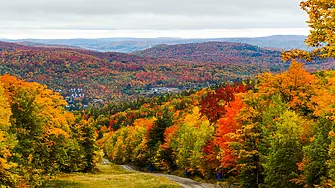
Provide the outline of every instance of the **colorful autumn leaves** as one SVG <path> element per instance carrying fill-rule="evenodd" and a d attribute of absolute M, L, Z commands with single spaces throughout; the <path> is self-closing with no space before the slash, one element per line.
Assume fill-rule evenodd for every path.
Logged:
<path fill-rule="evenodd" d="M 5 95 L 5 91 L 1 82 L 0 83 L 0 136 L 0 178 L 2 182 L 5 182 L 2 184 L 10 184 L 15 178 L 15 177 L 11 172 L 11 168 L 15 167 L 17 165 L 16 164 L 8 160 L 12 155 L 11 150 L 15 147 L 16 143 L 15 137 L 9 133 L 8 132 L 10 125 L 10 116 L 12 115 L 10 107 L 8 100 Z"/>
<path fill-rule="evenodd" d="M 156 139 L 156 144 L 147 144 L 150 138 L 149 133 L 153 130 L 150 124 L 134 127 L 130 125 L 105 135 L 106 141 L 104 145 L 107 155 L 113 159 L 112 154 L 116 152 L 127 160 L 117 162 L 135 162 L 141 165 L 153 165 L 158 169 L 173 171 L 186 169 L 190 173 L 201 175 L 206 178 L 212 177 L 217 170 L 223 172 L 224 178 L 229 178 L 233 181 L 238 181 L 242 187 L 257 187 L 261 185 L 271 187 L 299 187 L 316 185 L 323 186 L 332 186 L 334 182 L 333 172 L 334 172 L 334 118 L 335 76 L 334 71 L 327 71 L 311 74 L 303 69 L 303 65 L 294 61 L 288 71 L 275 75 L 268 73 L 259 76 L 254 87 L 247 91 L 244 85 L 228 85 L 215 91 L 209 91 L 203 90 L 188 97 L 178 98 L 150 108 L 147 119 L 138 119 L 142 122 L 152 119 L 154 125 L 161 127 L 158 132 L 161 136 L 164 129 L 163 139 Z M 127 148 L 127 142 L 117 141 L 122 138 L 133 140 L 132 135 L 141 135 L 139 141 L 129 143 L 138 143 L 135 148 L 141 148 L 141 158 L 137 156 L 128 159 L 122 148 L 115 148 L 115 143 L 122 143 L 122 147 Z M 156 117 L 157 111 L 162 111 L 168 108 L 173 115 L 166 116 L 168 123 L 158 123 L 157 119 L 162 118 L 162 112 Z M 184 108 L 176 110 L 179 103 L 185 100 L 192 101 Z M 130 149 L 130 155 L 134 156 L 131 151 L 139 151 L 139 149 Z M 128 133 L 121 133 L 128 129 Z"/>
<path fill-rule="evenodd" d="M 115 132 L 113 131 L 105 135 L 101 142 L 104 146 L 106 153 L 113 161 L 118 163 L 131 162 L 136 162 L 141 165 L 150 164 L 154 165 L 158 168 L 169 170 L 175 170 L 177 167 L 181 169 L 187 169 L 191 172 L 199 172 L 206 177 L 208 172 L 218 167 L 217 165 L 213 167 L 207 160 L 217 160 L 215 155 L 213 159 L 207 157 L 207 152 L 205 148 L 216 137 L 222 136 L 221 140 L 215 140 L 215 145 L 218 147 L 222 145 L 227 145 L 227 142 L 231 141 L 226 134 L 233 133 L 239 125 L 232 125 L 232 127 L 224 127 L 224 125 L 230 124 L 237 113 L 243 105 L 241 100 L 235 98 L 234 93 L 246 91 L 246 87 L 242 85 L 230 86 L 229 84 L 227 87 L 218 89 L 215 93 L 209 92 L 207 96 L 202 100 L 202 107 L 198 105 L 205 90 L 189 97 L 178 98 L 149 109 L 153 112 L 148 113 L 147 119 L 143 118 L 138 119 L 134 122 L 134 126 L 123 127 Z M 128 148 L 128 140 L 136 140 L 140 139 L 143 141 L 133 142 L 139 144 Z M 215 134 L 215 118 L 223 117 L 219 121 L 218 126 L 222 128 L 217 130 Z M 202 110 L 212 117 L 212 122 L 208 120 L 207 116 L 201 113 Z M 224 114 L 218 114 L 215 110 L 223 110 Z M 179 107 L 186 102 L 184 101 L 189 101 L 184 108 Z M 112 121 L 114 122 L 117 115 L 113 115 Z M 142 155 L 136 156 L 138 150 Z M 141 135 L 134 139 L 133 135 Z M 146 123 L 142 126 L 138 122 Z M 225 113 L 227 113 L 227 117 L 223 118 Z M 229 158 L 228 153 L 223 154 Z M 147 122 L 153 120 L 153 124 Z M 144 111 L 141 108 L 139 112 Z M 147 127 L 146 129 L 141 127 Z M 214 148 L 208 148 L 209 150 Z"/>
<path fill-rule="evenodd" d="M 1 186 L 19 187 L 32 186 L 32 187 L 45 185 L 44 179 L 60 171 L 68 172 L 75 171 L 83 171 L 92 169 L 95 163 L 94 159 L 97 148 L 94 147 L 96 138 L 95 129 L 89 121 L 81 120 L 80 116 L 76 117 L 71 113 L 64 110 L 66 103 L 58 93 L 55 93 L 44 86 L 37 83 L 28 83 L 8 75 L 0 76 L 0 154 L 0 166 Z"/>

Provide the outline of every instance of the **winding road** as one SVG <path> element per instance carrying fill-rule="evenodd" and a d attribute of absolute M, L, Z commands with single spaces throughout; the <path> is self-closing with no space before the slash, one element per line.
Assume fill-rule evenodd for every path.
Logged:
<path fill-rule="evenodd" d="M 191 179 L 187 178 L 180 177 L 178 176 L 165 174 L 157 173 L 149 173 L 152 175 L 156 176 L 165 177 L 172 181 L 174 181 L 180 185 L 181 187 L 188 188 L 220 188 L 220 186 L 214 184 L 204 183 L 197 182 Z M 128 165 L 119 165 L 124 169 L 130 171 L 138 171 L 132 167 Z"/>

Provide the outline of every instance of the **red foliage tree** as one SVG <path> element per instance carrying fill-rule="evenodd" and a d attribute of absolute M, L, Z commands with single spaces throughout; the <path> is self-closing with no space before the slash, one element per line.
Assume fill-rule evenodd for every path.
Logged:
<path fill-rule="evenodd" d="M 219 88 L 215 90 L 215 92 L 208 93 L 208 95 L 200 102 L 200 106 L 201 106 L 200 112 L 202 116 L 206 115 L 210 121 L 211 123 L 215 123 L 219 119 L 225 115 L 226 111 L 226 110 L 225 106 L 228 105 L 229 106 L 231 101 L 234 101 L 235 97 L 234 94 L 238 93 L 242 93 L 246 91 L 248 87 L 241 84 L 239 85 L 235 84 L 232 86 L 228 84 L 226 87 Z"/>
<path fill-rule="evenodd" d="M 227 168 L 230 167 L 234 167 L 237 163 L 237 157 L 234 153 L 234 149 L 230 147 L 230 143 L 233 142 L 238 142 L 238 139 L 234 137 L 234 135 L 240 128 L 241 130 L 241 125 L 237 122 L 236 117 L 244 106 L 242 102 L 239 98 L 235 98 L 235 100 L 230 103 L 230 106 L 226 106 L 225 111 L 226 109 L 225 117 L 218 120 L 217 124 L 215 125 L 217 126 L 214 144 L 220 148 L 219 156 L 220 158 L 221 167 Z"/>

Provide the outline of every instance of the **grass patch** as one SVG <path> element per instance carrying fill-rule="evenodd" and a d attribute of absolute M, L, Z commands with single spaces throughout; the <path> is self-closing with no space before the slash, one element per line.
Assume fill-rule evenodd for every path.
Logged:
<path fill-rule="evenodd" d="M 135 172 L 131 172 L 123 169 L 117 165 L 111 164 L 107 165 L 98 165 L 99 172 L 93 173 L 89 173 L 85 174 L 83 173 L 61 174 L 56 177 L 56 179 L 50 182 L 51 186 L 57 188 L 111 188 L 118 188 L 122 187 L 133 188 L 175 188 L 180 187 L 176 183 L 171 181 L 164 177 L 158 177 L 145 173 Z"/>

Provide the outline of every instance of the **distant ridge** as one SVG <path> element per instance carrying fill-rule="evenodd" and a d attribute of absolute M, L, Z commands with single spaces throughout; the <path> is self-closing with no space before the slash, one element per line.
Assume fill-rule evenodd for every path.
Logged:
<path fill-rule="evenodd" d="M 40 43 L 50 45 L 64 45 L 78 47 L 86 49 L 104 52 L 110 51 L 119 52 L 129 53 L 140 50 L 144 50 L 157 45 L 166 44 L 172 45 L 175 44 L 198 43 L 214 41 L 221 42 L 230 42 L 245 43 L 258 46 L 264 48 L 283 50 L 296 49 L 308 49 L 304 42 L 307 36 L 299 35 L 277 35 L 273 36 L 252 38 L 220 38 L 198 39 L 169 38 L 126 38 L 112 38 L 90 39 L 33 39 L 11 40 L 3 40 L 10 42 L 16 42 L 18 43 L 26 41 L 27 42 Z"/>
<path fill-rule="evenodd" d="M 150 57 L 166 59 L 172 60 L 171 59 L 184 61 L 201 62 L 230 63 L 241 64 L 250 63 L 263 64 L 270 60 L 272 64 L 282 63 L 281 55 L 281 51 L 275 50 L 271 50 L 262 48 L 252 45 L 239 43 L 225 42 L 205 42 L 203 43 L 191 43 L 187 44 L 167 45 L 161 45 L 141 51 L 137 51 L 132 54 L 144 57 Z"/>
<path fill-rule="evenodd" d="M 18 42 L 16 43 L 24 46 L 37 47 L 55 48 L 61 48 L 76 49 L 80 49 L 80 47 L 70 46 L 71 45 L 57 44 L 47 44 L 34 42 L 28 41 L 21 41 L 23 42 Z"/>

